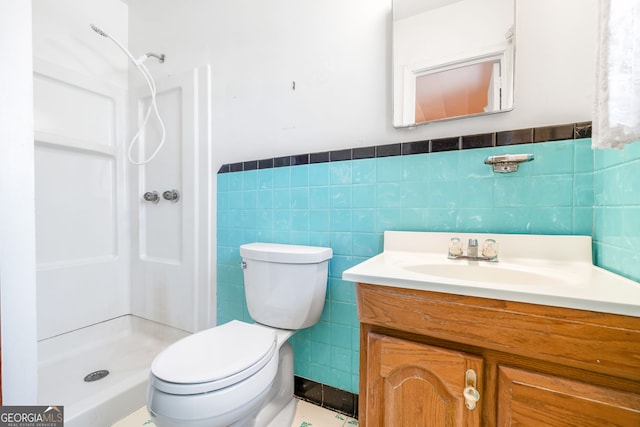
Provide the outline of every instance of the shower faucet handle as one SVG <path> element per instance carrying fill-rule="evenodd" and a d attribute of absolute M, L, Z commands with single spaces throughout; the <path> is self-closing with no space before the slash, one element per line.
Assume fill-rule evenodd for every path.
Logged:
<path fill-rule="evenodd" d="M 148 192 L 144 193 L 143 198 L 145 201 L 150 202 L 156 204 L 158 203 L 160 199 L 159 194 L 156 190 L 152 192 Z"/>
<path fill-rule="evenodd" d="M 180 194 L 178 190 L 172 189 L 174 190 L 168 190 L 163 192 L 163 197 L 164 199 L 172 202 L 172 203 L 176 203 L 178 202 L 180 198 Z"/>

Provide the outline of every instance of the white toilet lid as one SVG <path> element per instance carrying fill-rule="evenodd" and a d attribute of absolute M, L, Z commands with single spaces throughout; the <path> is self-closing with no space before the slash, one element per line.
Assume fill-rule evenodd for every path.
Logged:
<path fill-rule="evenodd" d="M 151 371 L 154 376 L 163 381 L 175 384 L 199 384 L 219 381 L 233 376 L 233 382 L 237 382 L 251 375 L 261 368 L 258 364 L 264 365 L 270 360 L 269 353 L 274 354 L 276 345 L 276 334 L 274 330 L 258 325 L 246 323 L 235 320 L 228 323 L 196 333 L 171 345 L 159 354 L 154 360 L 151 367 Z M 246 371 L 246 375 L 241 374 Z"/>

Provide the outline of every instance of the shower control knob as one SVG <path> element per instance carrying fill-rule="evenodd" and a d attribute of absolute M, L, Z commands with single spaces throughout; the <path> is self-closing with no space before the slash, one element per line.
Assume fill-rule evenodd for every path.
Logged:
<path fill-rule="evenodd" d="M 143 197 L 145 201 L 155 203 L 153 204 L 157 204 L 158 203 L 160 199 L 159 194 L 157 191 L 152 191 L 154 192 L 148 192 L 144 193 Z"/>
<path fill-rule="evenodd" d="M 172 203 L 176 203 L 178 202 L 180 198 L 180 194 L 178 190 L 172 189 L 174 190 L 168 190 L 163 192 L 163 197 L 164 199 L 172 202 Z"/>

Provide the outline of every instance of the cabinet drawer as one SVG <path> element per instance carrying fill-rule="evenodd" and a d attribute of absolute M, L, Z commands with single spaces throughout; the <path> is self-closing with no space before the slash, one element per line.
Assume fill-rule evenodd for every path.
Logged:
<path fill-rule="evenodd" d="M 358 283 L 357 288 L 358 310 L 360 322 L 411 333 L 460 343 L 554 363 L 640 382 L 640 318 L 506 301 Z"/>

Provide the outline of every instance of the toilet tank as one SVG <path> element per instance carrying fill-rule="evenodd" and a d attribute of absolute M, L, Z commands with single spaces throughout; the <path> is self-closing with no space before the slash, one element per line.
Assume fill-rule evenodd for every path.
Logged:
<path fill-rule="evenodd" d="M 332 248 L 269 243 L 248 243 L 240 246 L 240 254 L 243 259 L 242 263 L 246 301 L 249 313 L 256 322 L 273 327 L 285 329 L 300 329 L 312 326 L 320 319 L 324 306 L 328 275 L 328 262 L 332 255 Z"/>

